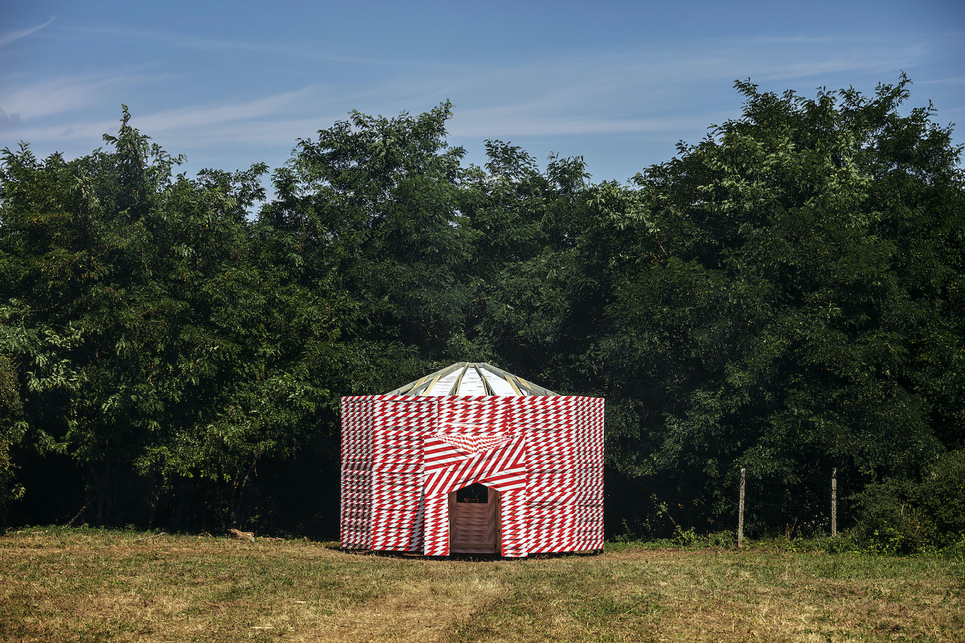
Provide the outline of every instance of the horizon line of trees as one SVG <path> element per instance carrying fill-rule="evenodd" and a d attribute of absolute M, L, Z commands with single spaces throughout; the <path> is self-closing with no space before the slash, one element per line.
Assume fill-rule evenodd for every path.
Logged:
<path fill-rule="evenodd" d="M 820 533 L 828 528 L 830 474 L 835 468 L 843 503 L 838 524 L 861 531 L 878 520 L 942 546 L 965 535 L 965 182 L 951 128 L 938 126 L 931 106 L 901 113 L 910 81 L 904 76 L 867 97 L 852 89 L 806 97 L 762 92 L 749 81 L 735 83 L 744 100 L 743 113 L 626 183 L 591 181 L 581 158 L 551 158 L 545 166 L 509 142 L 486 141 L 486 166 L 463 166 L 464 151 L 445 142 L 449 102 L 417 116 L 373 117 L 358 113 L 297 144 L 288 163 L 272 172 L 273 197 L 263 189 L 264 163 L 239 172 L 203 170 L 194 180 L 174 173 L 179 161 L 134 129 L 125 106 L 117 136 L 105 135 L 106 148 L 70 161 L 57 154 L 38 160 L 26 144 L 4 152 L 0 169 L 0 525 L 81 522 L 98 525 L 214 531 L 234 527 L 329 538 L 338 533 L 339 397 L 384 392 L 455 361 L 487 361 L 561 393 L 606 397 L 606 515 L 608 536 L 662 536 L 677 528 L 713 531 L 734 528 L 738 471 L 749 472 L 747 533 Z M 918 509 L 894 519 L 892 500 L 915 496 Z"/>

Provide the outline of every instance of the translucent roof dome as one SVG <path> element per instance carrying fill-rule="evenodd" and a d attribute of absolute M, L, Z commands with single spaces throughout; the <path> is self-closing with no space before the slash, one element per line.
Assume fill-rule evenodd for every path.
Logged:
<path fill-rule="evenodd" d="M 451 396 L 459 395 L 466 396 L 499 395 L 504 396 L 522 396 L 529 395 L 552 396 L 557 394 L 542 387 L 532 384 L 521 378 L 485 363 L 459 362 L 392 391 L 388 395 Z"/>

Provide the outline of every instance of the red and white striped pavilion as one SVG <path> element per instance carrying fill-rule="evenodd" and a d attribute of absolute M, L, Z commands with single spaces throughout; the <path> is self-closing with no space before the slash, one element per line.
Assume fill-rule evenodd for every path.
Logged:
<path fill-rule="evenodd" d="M 507 557 L 522 557 L 532 554 L 603 549 L 603 441 L 604 399 L 558 395 L 487 364 L 461 362 L 384 395 L 343 397 L 341 403 L 341 544 L 342 548 L 422 553 L 427 556 L 446 556 L 452 553 L 497 553 Z"/>

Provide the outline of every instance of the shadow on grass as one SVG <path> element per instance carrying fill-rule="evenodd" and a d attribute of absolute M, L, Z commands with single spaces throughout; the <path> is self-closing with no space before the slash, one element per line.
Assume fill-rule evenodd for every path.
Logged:
<path fill-rule="evenodd" d="M 359 556 L 370 556 L 406 560 L 456 561 L 467 562 L 488 562 L 534 560 L 547 560 L 563 558 L 590 558 L 602 554 L 604 550 L 578 552 L 542 553 L 532 554 L 526 557 L 505 557 L 499 554 L 487 554 L 475 553 L 471 554 L 455 553 L 445 556 L 427 556 L 418 552 L 392 551 L 382 551 L 355 549 L 343 549 L 336 543 L 326 544 L 325 548 L 335 551 L 340 551 L 345 554 Z"/>

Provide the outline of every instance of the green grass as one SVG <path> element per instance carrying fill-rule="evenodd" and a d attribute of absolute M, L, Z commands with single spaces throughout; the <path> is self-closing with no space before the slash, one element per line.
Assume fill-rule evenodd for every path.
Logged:
<path fill-rule="evenodd" d="M 220 538 L 77 529 L 42 528 L 10 533 L 0 539 L 0 641 L 381 641 L 900 641 L 965 641 L 965 610 L 962 562 L 943 558 L 870 556 L 854 552 L 832 553 L 791 543 L 749 543 L 748 548 L 655 548 L 629 543 L 614 545 L 598 556 L 536 557 L 519 561 L 427 560 L 416 557 L 367 555 L 341 552 L 336 544 L 293 540 L 244 542 Z"/>

